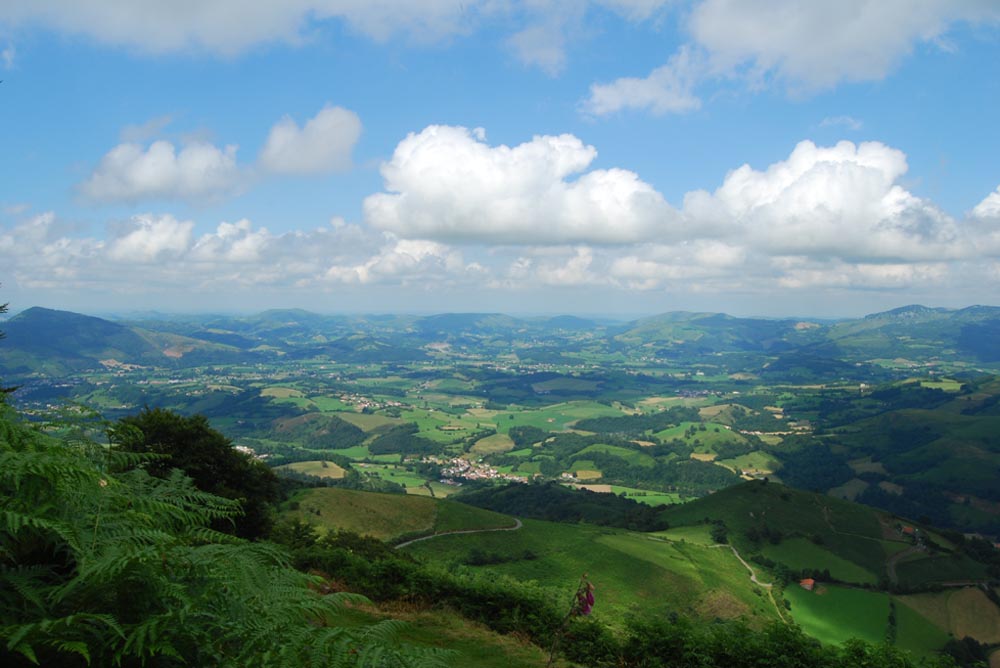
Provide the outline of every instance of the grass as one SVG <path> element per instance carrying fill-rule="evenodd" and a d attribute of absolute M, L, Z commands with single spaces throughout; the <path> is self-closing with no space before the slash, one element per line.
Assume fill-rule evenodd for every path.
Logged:
<path fill-rule="evenodd" d="M 274 386 L 262 389 L 260 393 L 262 397 L 285 398 L 298 398 L 303 397 L 303 393 L 299 390 L 287 387 Z"/>
<path fill-rule="evenodd" d="M 353 412 L 342 412 L 337 414 L 338 417 L 356 426 L 366 432 L 371 432 L 381 428 L 393 426 L 404 423 L 403 420 L 375 414 L 369 414 Z"/>
<path fill-rule="evenodd" d="M 576 478 L 590 480 L 598 479 L 602 477 L 602 472 L 596 466 L 593 461 L 580 459 L 573 462 L 568 470 L 575 474 Z"/>
<path fill-rule="evenodd" d="M 964 556 L 948 555 L 930 556 L 914 559 L 907 559 L 897 565 L 897 572 L 900 583 L 905 586 L 917 586 L 928 583 L 938 582 L 961 581 L 986 578 L 985 565 L 973 561 Z"/>
<path fill-rule="evenodd" d="M 754 481 L 726 488 L 706 497 L 669 509 L 664 516 L 672 526 L 702 523 L 706 518 L 723 521 L 729 529 L 730 539 L 739 549 L 752 553 L 757 547 L 744 536 L 749 529 L 778 528 L 787 536 L 818 537 L 826 550 L 872 573 L 882 573 L 886 554 L 883 547 L 881 529 L 876 511 L 866 507 L 829 497 L 796 490 L 772 483 Z"/>
<path fill-rule="evenodd" d="M 821 570 L 828 569 L 832 577 L 841 581 L 862 584 L 876 584 L 878 580 L 877 574 L 839 556 L 805 538 L 791 538 L 783 541 L 778 545 L 768 544 L 762 547 L 762 553 L 769 558 L 784 564 L 793 570 L 816 569 Z"/>
<path fill-rule="evenodd" d="M 884 642 L 888 621 L 890 597 L 886 594 L 830 585 L 819 587 L 813 592 L 806 591 L 796 584 L 790 584 L 784 592 L 785 599 L 790 602 L 792 617 L 808 634 L 827 644 L 840 644 L 855 637 L 877 644 Z"/>
<path fill-rule="evenodd" d="M 332 488 L 318 488 L 305 491 L 293 499 L 299 503 L 299 510 L 286 511 L 288 516 L 308 522 L 316 526 L 320 531 L 345 530 L 386 540 L 405 534 L 432 531 L 437 517 L 436 502 L 429 498 L 405 495 L 379 494 Z"/>
<path fill-rule="evenodd" d="M 540 473 L 541 463 L 536 461 L 530 462 L 522 462 L 511 468 L 516 471 L 515 472 L 531 476 L 532 475 Z"/>
<path fill-rule="evenodd" d="M 920 382 L 921 387 L 932 389 L 939 389 L 948 392 L 959 392 L 962 386 L 962 382 L 952 379 L 942 379 L 938 380 L 932 381 L 925 380 Z"/>
<path fill-rule="evenodd" d="M 708 452 L 716 445 L 723 443 L 745 443 L 747 438 L 719 423 L 711 423 L 683 422 L 678 425 L 653 434 L 662 441 L 670 441 L 676 439 L 690 445 L 698 440 L 697 449 L 701 452 Z M 690 433 L 693 427 L 693 434 Z M 704 430 L 700 429 L 704 425 Z"/>
<path fill-rule="evenodd" d="M 346 474 L 346 470 L 334 463 L 323 460 L 308 461 L 298 462 L 278 467 L 277 470 L 281 470 L 286 469 L 309 475 L 323 478 L 342 479 Z"/>
<path fill-rule="evenodd" d="M 611 486 L 612 493 L 625 496 L 640 503 L 654 506 L 684 503 L 687 499 L 679 494 L 647 490 L 615 485 Z"/>
<path fill-rule="evenodd" d="M 598 389 L 601 384 L 597 381 L 568 377 L 561 377 L 532 384 L 532 389 L 536 392 L 558 391 L 575 392 L 592 392 Z"/>
<path fill-rule="evenodd" d="M 377 474 L 381 478 L 399 484 L 408 489 L 413 488 L 421 487 L 425 484 L 425 479 L 417 474 L 409 471 L 404 467 L 391 464 L 377 464 L 370 463 L 359 465 L 360 469 L 365 472 Z"/>
<path fill-rule="evenodd" d="M 418 495 L 384 494 L 332 488 L 319 488 L 304 491 L 291 499 L 298 503 L 298 509 L 284 511 L 283 516 L 302 520 L 314 525 L 322 532 L 333 530 L 344 530 L 375 537 L 381 540 L 391 540 L 404 535 L 471 529 L 488 529 L 508 527 L 514 523 L 509 516 L 449 501 L 444 501 Z"/>
<path fill-rule="evenodd" d="M 397 638 L 402 642 L 420 647 L 442 647 L 454 652 L 447 664 L 453 666 L 476 666 L 482 668 L 537 668 L 546 664 L 549 654 L 543 649 L 523 639 L 496 633 L 482 625 L 468 620 L 453 612 L 439 609 L 433 610 L 415 609 L 397 605 L 380 609 L 368 606 L 348 608 L 340 612 L 333 620 L 338 626 L 352 628 L 370 624 L 389 617 L 407 623 Z M 552 665 L 562 668 L 568 665 L 561 659 Z"/>
<path fill-rule="evenodd" d="M 864 481 L 859 478 L 854 478 L 839 486 L 832 488 L 828 491 L 829 495 L 838 498 L 854 501 L 869 487 L 869 483 Z"/>
<path fill-rule="evenodd" d="M 742 616 L 752 623 L 769 621 L 777 617 L 767 598 L 756 595 L 746 570 L 728 550 L 704 547 L 694 544 L 671 543 L 653 536 L 584 525 L 567 525 L 525 519 L 520 531 L 445 536 L 409 546 L 406 550 L 419 558 L 449 565 L 462 562 L 473 549 L 508 557 L 512 561 L 484 568 L 570 594 L 581 574 L 586 573 L 597 588 L 596 616 L 613 625 L 618 624 L 626 612 L 637 606 L 648 614 L 660 614 L 682 607 L 697 610 L 710 618 Z M 534 559 L 523 559 L 526 550 L 535 555 Z"/>
<path fill-rule="evenodd" d="M 771 473 L 778 470 L 781 466 L 779 461 L 770 454 L 758 450 L 738 457 L 722 460 L 717 460 L 717 463 L 737 471 L 744 470 L 755 471 L 765 473 Z"/>
<path fill-rule="evenodd" d="M 353 407 L 345 403 L 334 397 L 318 396 L 314 396 L 309 398 L 311 402 L 316 408 L 322 412 L 330 412 L 353 411 Z"/>
<path fill-rule="evenodd" d="M 534 426 L 547 431 L 569 430 L 574 422 L 583 418 L 624 415 L 624 411 L 593 401 L 570 401 L 554 404 L 539 410 L 517 409 L 519 410 L 493 412 L 481 411 L 469 411 L 475 415 L 490 413 L 499 431 L 505 433 L 513 426 Z"/>
<path fill-rule="evenodd" d="M 438 513 L 434 527 L 434 532 L 440 532 L 473 529 L 507 528 L 513 525 L 514 521 L 510 516 L 456 502 L 438 503 Z"/>
<path fill-rule="evenodd" d="M 622 447 L 603 444 L 595 444 L 586 447 L 579 451 L 576 456 L 585 456 L 591 453 L 601 453 L 614 456 L 623 460 L 631 466 L 651 467 L 655 465 L 656 461 L 654 457 L 643 452 Z"/>
<path fill-rule="evenodd" d="M 683 526 L 656 533 L 654 535 L 665 538 L 672 541 L 678 541 L 691 542 L 699 545 L 708 546 L 714 545 L 715 541 L 710 537 L 710 527 L 707 525 L 693 525 L 691 526 Z"/>
<path fill-rule="evenodd" d="M 351 446 L 353 447 L 330 450 L 331 453 L 338 454 L 353 460 L 360 460 L 369 458 L 371 456 L 368 447 L 364 445 Z"/>
<path fill-rule="evenodd" d="M 991 603 L 984 593 L 974 588 L 963 588 L 934 593 L 915 594 L 897 597 L 900 604 L 897 609 L 908 608 L 915 614 L 927 620 L 942 632 L 957 638 L 968 636 L 973 637 L 981 642 L 992 643 L 1000 643 L 1000 609 Z"/>
<path fill-rule="evenodd" d="M 918 655 L 927 656 L 931 655 L 942 648 L 949 639 L 949 634 L 941 628 L 909 606 L 901 602 L 903 597 L 896 597 L 895 611 L 897 622 L 897 645 L 913 652 Z"/>
<path fill-rule="evenodd" d="M 505 452 L 512 450 L 515 446 L 514 441 L 506 434 L 499 433 L 480 439 L 472 446 L 471 451 L 483 455 Z"/>

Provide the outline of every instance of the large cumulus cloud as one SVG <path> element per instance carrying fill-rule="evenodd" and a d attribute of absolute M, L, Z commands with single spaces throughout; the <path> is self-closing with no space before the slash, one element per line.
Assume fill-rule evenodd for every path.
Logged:
<path fill-rule="evenodd" d="M 907 170 L 906 156 L 900 151 L 874 141 L 856 145 L 845 140 L 831 147 L 819 147 L 807 140 L 797 145 L 788 158 L 760 171 L 745 165 L 729 173 L 721 186 L 712 193 L 697 191 L 685 195 L 684 215 L 712 233 L 742 240 L 748 245 L 771 254 L 800 254 L 851 259 L 902 259 L 917 260 L 952 257 L 968 252 L 956 222 L 929 202 L 913 195 L 898 182 Z"/>
<path fill-rule="evenodd" d="M 483 242 L 507 244 L 572 243 L 620 244 L 634 242 L 654 234 L 668 234 L 678 216 L 660 194 L 633 172 L 622 169 L 586 170 L 596 156 L 596 150 L 573 135 L 540 136 L 514 147 L 488 145 L 483 131 L 449 126 L 431 126 L 402 140 L 382 169 L 386 192 L 373 195 L 364 200 L 365 220 L 372 226 L 404 237 L 453 242 Z"/>
<path fill-rule="evenodd" d="M 81 192 L 89 199 L 100 202 L 135 201 L 146 199 L 176 198 L 194 200 L 212 198 L 232 191 L 240 184 L 241 176 L 236 159 L 237 148 L 234 144 L 221 149 L 208 143 L 196 142 L 178 149 L 172 142 L 158 140 L 146 147 L 136 143 L 121 143 L 106 154 L 92 174 L 80 186 Z"/>

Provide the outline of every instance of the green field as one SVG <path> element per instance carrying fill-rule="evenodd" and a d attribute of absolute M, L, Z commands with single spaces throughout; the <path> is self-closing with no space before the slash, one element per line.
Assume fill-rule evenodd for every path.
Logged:
<path fill-rule="evenodd" d="M 353 408 L 339 399 L 334 397 L 320 396 L 310 396 L 309 401 L 319 410 L 323 412 L 338 412 L 347 411 L 352 412 Z M 343 414 L 338 416 L 344 418 Z"/>
<path fill-rule="evenodd" d="M 392 540 L 402 536 L 415 535 L 467 529 L 492 529 L 512 526 L 513 520 L 508 516 L 454 502 L 442 501 L 419 495 L 383 494 L 333 488 L 315 488 L 298 493 L 292 500 L 299 508 L 284 511 L 283 516 L 304 521 L 317 527 L 319 531 L 343 530 L 376 537 L 382 540 Z"/>
<path fill-rule="evenodd" d="M 988 599 L 984 593 L 976 588 L 967 587 L 947 589 L 941 592 L 917 594 L 898 597 L 900 604 L 897 608 L 909 608 L 917 615 L 928 620 L 941 632 L 960 638 L 967 636 L 975 637 L 979 641 L 993 644 L 1000 643 L 1000 609 Z"/>
<path fill-rule="evenodd" d="M 495 453 L 506 452 L 514 448 L 515 444 L 507 434 L 499 433 L 477 440 L 470 451 L 480 455 L 485 455 Z"/>
<path fill-rule="evenodd" d="M 351 446 L 353 447 L 330 450 L 329 452 L 343 456 L 353 460 L 358 460 L 367 459 L 371 457 L 370 453 L 366 445 Z"/>
<path fill-rule="evenodd" d="M 732 459 L 716 460 L 718 464 L 728 467 L 736 471 L 745 470 L 768 473 L 771 473 L 780 469 L 781 465 L 779 461 L 771 454 L 761 451 L 755 451 Z"/>
<path fill-rule="evenodd" d="M 885 640 L 889 613 L 889 594 L 829 585 L 818 586 L 814 592 L 807 591 L 794 583 L 785 588 L 784 597 L 791 603 L 791 616 L 808 634 L 827 644 L 840 644 L 855 637 L 874 643 L 880 643 Z"/>
<path fill-rule="evenodd" d="M 375 474 L 381 478 L 401 485 L 407 489 L 424 487 L 425 479 L 402 466 L 390 464 L 381 464 L 365 463 L 356 465 L 360 470 L 370 474 Z M 392 455 L 398 461 L 399 455 Z"/>
<path fill-rule="evenodd" d="M 334 463 L 323 460 L 316 460 L 310 461 L 299 462 L 277 467 L 279 471 L 285 469 L 294 471 L 305 474 L 323 478 L 341 479 L 345 476 L 346 470 Z"/>
<path fill-rule="evenodd" d="M 820 541 L 824 548 L 872 573 L 882 574 L 886 558 L 878 512 L 866 507 L 826 496 L 811 494 L 772 483 L 753 481 L 727 488 L 697 501 L 671 508 L 666 516 L 672 525 L 700 523 L 707 517 L 724 521 L 730 532 L 730 541 L 752 554 L 757 546 L 745 538 L 748 531 L 780 527 L 785 537 L 804 537 Z"/>
<path fill-rule="evenodd" d="M 575 474 L 578 479 L 599 479 L 602 474 L 593 461 L 580 459 L 573 462 L 569 469 L 569 471 Z"/>
<path fill-rule="evenodd" d="M 403 420 L 376 414 L 369 414 L 353 412 L 338 412 L 336 416 L 358 427 L 364 431 L 369 432 L 385 427 L 395 426 L 404 422 Z"/>
<path fill-rule="evenodd" d="M 492 415 L 498 430 L 505 433 L 513 426 L 533 426 L 544 430 L 555 431 L 570 429 L 575 422 L 585 418 L 611 416 L 617 417 L 624 414 L 621 410 L 593 401 L 572 401 L 550 405 L 542 409 L 522 409 L 511 411 L 487 412 Z"/>
<path fill-rule="evenodd" d="M 300 504 L 298 510 L 285 511 L 287 516 L 313 524 L 321 531 L 340 529 L 388 540 L 400 535 L 419 532 L 432 532 L 437 516 L 437 506 L 435 500 L 413 496 L 378 494 L 332 488 L 317 488 L 301 492 L 292 499 Z"/>
<path fill-rule="evenodd" d="M 447 564 L 461 563 L 473 549 L 493 554 L 506 555 L 512 560 L 488 568 L 523 581 L 534 581 L 555 591 L 571 590 L 584 572 L 596 586 L 598 601 L 594 615 L 614 625 L 619 624 L 623 614 L 637 605 L 652 615 L 681 607 L 692 609 L 708 617 L 742 617 L 754 625 L 778 617 L 766 596 L 755 593 L 756 587 L 749 582 L 747 571 L 728 550 L 700 546 L 693 543 L 673 543 L 653 536 L 582 525 L 566 525 L 526 519 L 520 531 L 446 536 L 412 545 L 405 550 L 424 560 Z M 526 552 L 535 556 L 530 559 L 522 558 Z"/>
<path fill-rule="evenodd" d="M 933 389 L 939 389 L 948 392 L 957 392 L 961 390 L 962 384 L 961 382 L 953 379 L 940 379 L 932 381 L 925 380 L 920 382 L 921 387 Z"/>
<path fill-rule="evenodd" d="M 603 444 L 594 444 L 586 447 L 578 452 L 575 456 L 582 457 L 594 452 L 615 456 L 634 466 L 653 467 L 656 462 L 655 458 L 643 452 L 622 447 Z"/>
<path fill-rule="evenodd" d="M 897 567 L 897 571 L 900 583 L 909 586 L 914 586 L 931 582 L 962 581 L 972 579 L 981 579 L 986 577 L 985 566 L 972 561 L 966 557 L 953 555 L 925 556 L 900 562 Z"/>
<path fill-rule="evenodd" d="M 896 597 L 895 612 L 897 623 L 897 635 L 896 642 L 899 646 L 907 649 L 919 655 L 932 655 L 947 643 L 950 636 L 945 630 L 937 626 L 931 621 L 901 601 L 903 597 Z"/>
<path fill-rule="evenodd" d="M 352 628 L 370 624 L 383 619 L 395 619 L 406 623 L 398 637 L 399 642 L 421 647 L 436 648 L 446 648 L 453 653 L 447 660 L 447 665 L 457 667 L 471 666 L 486 668 L 538 668 L 545 665 L 548 659 L 548 651 L 520 638 L 496 633 L 449 610 L 422 610 L 416 611 L 394 608 L 384 613 L 371 606 L 353 606 L 344 609 L 333 620 L 337 626 Z M 554 668 L 564 668 L 570 665 L 560 659 L 553 663 Z"/>
<path fill-rule="evenodd" d="M 823 570 L 828 569 L 832 577 L 841 581 L 860 584 L 876 584 L 879 575 L 839 556 L 805 538 L 792 538 L 784 540 L 778 545 L 765 544 L 762 548 L 762 553 L 767 557 L 785 565 L 794 570 Z"/>
<path fill-rule="evenodd" d="M 640 503 L 654 506 L 684 503 L 687 499 L 676 493 L 660 492 L 615 485 L 611 485 L 611 489 L 612 493 L 629 498 Z"/>
<path fill-rule="evenodd" d="M 723 443 L 746 443 L 746 437 L 719 423 L 683 422 L 678 425 L 655 433 L 656 437 L 663 441 L 680 440 L 689 445 L 697 445 L 696 450 L 700 452 L 710 452 L 714 446 Z"/>

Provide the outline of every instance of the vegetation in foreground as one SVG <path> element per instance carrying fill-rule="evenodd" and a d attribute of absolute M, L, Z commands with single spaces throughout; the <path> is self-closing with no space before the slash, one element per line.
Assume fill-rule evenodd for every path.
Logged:
<path fill-rule="evenodd" d="M 894 647 L 852 642 L 840 648 L 824 647 L 795 628 L 777 622 L 758 633 L 738 622 L 705 626 L 680 616 L 664 616 L 657 621 L 634 616 L 617 629 L 579 614 L 565 624 L 565 591 L 554 595 L 552 590 L 504 578 L 443 570 L 415 561 L 375 539 L 336 533 L 320 538 L 303 523 L 280 524 L 272 536 L 291 550 L 291 562 L 283 549 L 266 542 L 251 543 L 210 529 L 207 524 L 236 514 L 237 503 L 199 491 L 178 469 L 164 478 L 151 477 L 143 468 L 149 457 L 91 443 L 85 439 L 53 437 L 25 424 L 5 408 L 0 423 L 0 481 L 3 506 L 0 629 L 5 664 L 84 665 L 447 665 L 448 655 L 421 642 L 401 647 L 391 641 L 400 629 L 399 622 L 343 623 L 343 605 L 353 591 L 383 602 L 401 602 L 424 609 L 447 607 L 500 633 L 522 634 L 544 649 L 558 637 L 561 653 L 574 664 L 590 666 L 718 666 L 773 665 L 816 666 L 919 665 Z"/>
<path fill-rule="evenodd" d="M 162 478 L 153 477 L 144 468 L 157 460 L 94 444 L 86 439 L 52 437 L 21 422 L 7 407 L 0 406 L 0 660 L 5 666 L 152 665 L 303 666 L 445 665 L 441 651 L 411 648 L 402 653 L 392 647 L 399 623 L 387 621 L 358 628 L 347 628 L 333 623 L 352 595 L 322 595 L 317 590 L 321 580 L 291 568 L 285 551 L 270 543 L 247 541 L 210 529 L 210 523 L 240 516 L 239 503 L 201 491 L 177 468 Z"/>

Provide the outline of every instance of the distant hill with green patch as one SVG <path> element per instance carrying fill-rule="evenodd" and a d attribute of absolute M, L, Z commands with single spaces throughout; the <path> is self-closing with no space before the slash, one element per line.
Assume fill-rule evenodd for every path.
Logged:
<path fill-rule="evenodd" d="M 174 366 L 186 358 L 186 363 L 204 359 L 234 360 L 236 350 L 232 347 L 166 332 L 137 328 L 99 318 L 63 311 L 34 307 L 18 314 L 3 324 L 6 337 L 0 351 L 0 370 L 6 377 L 38 374 L 58 376 L 109 365 L 147 365 Z"/>

